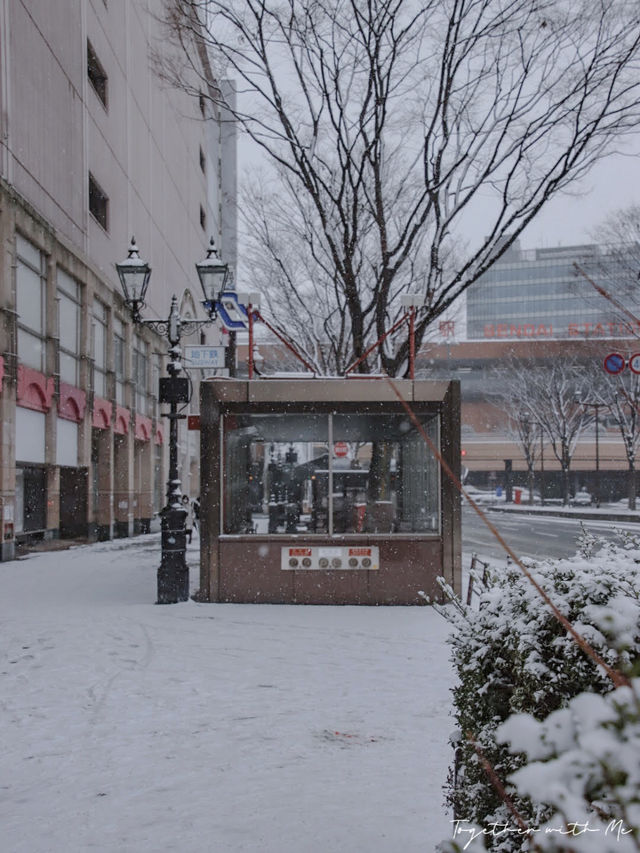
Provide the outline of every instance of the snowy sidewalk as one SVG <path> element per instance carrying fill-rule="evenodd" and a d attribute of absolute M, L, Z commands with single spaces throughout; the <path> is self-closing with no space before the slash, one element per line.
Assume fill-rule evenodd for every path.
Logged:
<path fill-rule="evenodd" d="M 451 755 L 447 740 L 453 725 L 449 715 L 452 674 L 445 638 L 449 627 L 431 608 L 383 608 L 181 604 L 161 607 L 154 605 L 160 537 L 154 535 L 35 555 L 0 566 L 0 618 L 4 643 L 0 657 L 0 821 L 3 853 L 159 853 L 166 850 L 181 853 L 398 853 L 428 853 L 452 832 L 441 793 Z M 195 581 L 197 556 L 195 542 L 189 555 Z"/>

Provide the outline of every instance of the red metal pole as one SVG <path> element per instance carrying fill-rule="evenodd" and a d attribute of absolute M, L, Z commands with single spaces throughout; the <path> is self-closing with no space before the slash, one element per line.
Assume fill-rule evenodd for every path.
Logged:
<path fill-rule="evenodd" d="M 388 336 L 392 333 L 410 316 L 406 312 L 399 320 L 370 347 L 366 351 L 363 355 L 350 365 L 345 371 L 345 376 L 358 366 L 372 351 L 381 345 Z"/>
<path fill-rule="evenodd" d="M 294 355 L 297 358 L 306 366 L 309 371 L 315 374 L 315 370 L 297 351 L 289 341 L 281 334 L 262 316 L 257 309 L 254 313 L 254 317 L 266 325 L 267 327 Z"/>
<path fill-rule="evenodd" d="M 415 313 L 416 311 L 415 306 L 411 306 L 410 310 L 409 327 L 409 375 L 411 380 L 414 380 L 415 376 L 414 365 L 415 367 Z"/>
<path fill-rule="evenodd" d="M 249 349 L 248 356 L 248 376 L 249 380 L 253 380 L 254 365 L 253 344 L 253 313 L 251 304 L 249 304 L 247 309 L 248 313 L 248 332 L 249 340 L 248 345 Z"/>

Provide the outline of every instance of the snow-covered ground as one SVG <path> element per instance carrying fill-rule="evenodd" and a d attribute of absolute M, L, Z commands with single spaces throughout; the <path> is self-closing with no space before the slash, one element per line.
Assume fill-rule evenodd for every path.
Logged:
<path fill-rule="evenodd" d="M 428 853 L 452 831 L 441 793 L 451 755 L 447 740 L 453 725 L 449 716 L 452 675 L 446 643 L 448 624 L 429 607 L 374 608 L 196 604 L 154 605 L 160 537 L 156 535 L 32 555 L 0 566 L 0 616 L 3 641 L 0 656 L 0 849 L 6 853 L 154 852 L 209 853 L 252 851 L 267 853 Z M 188 553 L 196 582 L 197 544 Z"/>

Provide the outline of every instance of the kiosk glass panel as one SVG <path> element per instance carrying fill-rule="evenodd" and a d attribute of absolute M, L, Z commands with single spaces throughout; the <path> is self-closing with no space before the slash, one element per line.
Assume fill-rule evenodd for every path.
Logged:
<path fill-rule="evenodd" d="M 407 415 L 400 414 L 333 415 L 333 488 L 332 493 L 333 533 L 342 533 L 438 533 L 440 525 L 440 484 L 438 463 L 426 442 Z M 434 445 L 438 447 L 438 417 L 434 416 L 420 418 L 423 429 Z"/>
<path fill-rule="evenodd" d="M 440 480 L 437 460 L 407 415 L 401 414 L 340 414 L 284 413 L 225 415 L 223 421 L 223 524 L 224 534 L 308 534 L 409 533 L 438 534 L 440 527 Z M 439 447 L 439 420 L 437 415 L 423 416 L 419 420 L 435 447 Z"/>
<path fill-rule="evenodd" d="M 299 532 L 328 533 L 329 508 L 326 481 L 316 484 L 315 470 L 328 468 L 328 415 L 301 414 L 267 414 L 225 416 L 224 421 L 224 475 L 223 479 L 224 529 L 225 534 L 262 533 L 295 533 Z"/>

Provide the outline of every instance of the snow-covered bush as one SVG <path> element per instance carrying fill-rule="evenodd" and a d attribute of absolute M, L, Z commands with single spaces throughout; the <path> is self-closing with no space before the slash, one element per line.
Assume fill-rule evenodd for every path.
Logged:
<path fill-rule="evenodd" d="M 455 717 L 461 736 L 458 747 L 457 773 L 451 772 L 446 797 L 460 828 L 515 827 L 514 819 L 489 778 L 480 756 L 484 757 L 505 786 L 509 798 L 529 826 L 538 826 L 553 814 L 553 805 L 538 797 L 520 793 L 509 777 L 526 762 L 524 755 L 511 753 L 505 743 L 497 742 L 497 728 L 514 713 L 528 714 L 539 722 L 567 706 L 572 698 L 585 691 L 603 695 L 614 689 L 611 680 L 575 643 L 518 567 L 491 573 L 491 578 L 481 594 L 477 610 L 456 601 L 454 608 L 444 608 L 455 627 L 450 640 L 460 682 L 454 690 Z M 584 533 L 579 554 L 570 559 L 530 565 L 530 571 L 561 612 L 610 666 L 629 673 L 640 657 L 640 541 L 628 536 L 622 546 L 603 543 Z M 499 830 L 485 831 L 468 849 L 489 849 L 502 852 L 526 850 L 521 834 Z M 472 835 L 458 833 L 457 846 L 450 844 L 447 849 L 462 849 Z"/>
<path fill-rule="evenodd" d="M 512 750 L 526 754 L 528 763 L 512 775 L 511 780 L 520 794 L 546 806 L 546 824 L 537 827 L 531 837 L 540 851 L 557 853 L 567 851 L 579 853 L 628 853 L 640 851 L 640 678 L 635 678 L 629 687 L 621 687 L 604 696 L 585 692 L 572 699 L 567 707 L 554 712 L 541 722 L 530 715 L 513 715 L 497 731 L 498 742 L 510 744 Z"/>

